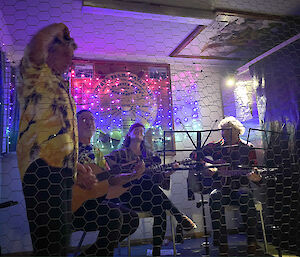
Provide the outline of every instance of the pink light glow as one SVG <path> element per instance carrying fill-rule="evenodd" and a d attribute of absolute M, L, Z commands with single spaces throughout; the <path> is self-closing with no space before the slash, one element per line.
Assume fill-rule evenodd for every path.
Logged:
<path fill-rule="evenodd" d="M 151 125 L 158 126 L 163 125 L 168 130 L 170 121 L 169 119 L 173 115 L 167 112 L 173 107 L 170 103 L 172 99 L 170 96 L 170 87 L 165 85 L 169 84 L 165 79 L 150 78 L 148 74 L 145 74 L 143 81 L 145 81 L 147 86 L 140 90 L 135 83 L 135 77 L 131 76 L 127 77 L 127 86 L 124 86 L 120 81 L 124 82 L 122 78 L 107 79 L 103 77 L 89 78 L 73 78 L 77 75 L 72 71 L 73 76 L 71 79 L 71 91 L 78 106 L 79 106 L 83 109 L 89 108 L 96 116 L 100 112 L 97 126 L 101 129 L 109 127 L 122 127 L 122 118 L 119 122 L 119 117 L 124 117 L 128 115 L 132 115 L 132 111 L 138 114 L 142 107 L 131 108 L 130 106 L 135 106 L 136 101 L 133 98 L 138 96 L 139 102 L 143 101 L 143 106 L 148 104 L 149 108 L 147 113 L 143 108 L 143 112 L 140 112 L 140 116 L 143 116 Z M 146 95 L 142 98 L 139 94 L 148 90 L 152 96 Z M 156 117 L 151 117 L 154 110 L 158 111 Z M 123 104 L 125 104 L 128 109 L 129 106 L 131 110 L 123 109 Z M 115 119 L 113 126 L 113 121 L 110 117 Z M 103 119 L 100 124 L 100 118 L 104 118 Z M 131 74 L 130 72 L 126 72 L 127 75 Z M 156 109 L 159 104 L 159 110 Z"/>

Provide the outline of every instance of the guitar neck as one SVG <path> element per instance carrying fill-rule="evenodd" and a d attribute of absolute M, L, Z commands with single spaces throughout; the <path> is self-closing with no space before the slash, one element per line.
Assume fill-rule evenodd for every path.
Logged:
<path fill-rule="evenodd" d="M 183 164 L 183 165 L 186 164 L 186 165 L 193 162 L 191 161 L 193 160 L 187 159 L 182 161 L 178 161 L 171 163 L 162 165 L 160 164 L 152 165 L 146 168 L 147 171 L 152 172 L 162 172 L 168 169 L 168 168 L 172 168 L 172 165 L 176 163 L 180 164 L 178 165 Z"/>
<path fill-rule="evenodd" d="M 222 176 L 229 176 L 227 177 L 234 176 L 245 176 L 252 172 L 253 171 L 245 170 L 222 170 L 217 172 Z"/>
<path fill-rule="evenodd" d="M 172 162 L 171 164 L 167 164 L 163 165 L 159 164 L 149 165 L 151 166 L 146 167 L 146 172 L 154 173 L 166 171 L 165 170 L 168 168 L 172 166 Z"/>

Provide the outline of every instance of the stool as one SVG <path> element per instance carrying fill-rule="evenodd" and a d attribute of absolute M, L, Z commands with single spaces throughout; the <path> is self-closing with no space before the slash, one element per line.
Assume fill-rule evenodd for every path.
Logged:
<path fill-rule="evenodd" d="M 262 212 L 263 210 L 262 203 L 259 201 L 255 201 L 255 207 L 258 212 L 259 210 L 261 224 L 262 228 L 264 244 L 264 252 L 267 253 L 268 253 L 268 248 L 266 236 L 264 221 Z"/>
<path fill-rule="evenodd" d="M 267 253 L 268 253 L 268 249 L 266 235 L 264 222 L 263 215 L 262 211 L 263 211 L 262 203 L 260 201 L 256 201 L 254 202 L 255 204 L 255 208 L 257 212 L 258 210 L 260 217 L 260 218 L 262 229 L 264 245 L 264 252 Z M 233 208 L 234 211 L 236 209 L 239 210 L 239 207 L 237 206 L 226 206 L 226 208 L 230 207 Z"/>
<path fill-rule="evenodd" d="M 175 229 L 174 218 L 168 210 L 166 213 L 168 217 L 169 215 L 170 217 L 171 231 L 172 235 L 173 247 L 173 255 L 175 256 L 177 255 L 175 241 Z M 140 219 L 145 218 L 149 218 L 154 216 L 151 213 L 147 212 L 137 212 Z M 126 239 L 128 239 L 128 256 L 131 256 L 131 251 L 130 236 Z"/>

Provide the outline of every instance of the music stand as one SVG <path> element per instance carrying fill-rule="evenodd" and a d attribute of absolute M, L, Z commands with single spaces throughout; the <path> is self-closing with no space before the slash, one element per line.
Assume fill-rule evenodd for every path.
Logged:
<path fill-rule="evenodd" d="M 167 152 L 193 151 L 195 151 L 200 154 L 202 148 L 201 142 L 201 138 L 202 132 L 209 132 L 209 133 L 208 137 L 212 131 L 220 131 L 220 129 L 209 129 L 211 130 L 193 131 L 164 131 L 163 144 L 163 150 L 158 152 L 163 152 L 163 162 L 165 165 L 166 153 Z M 183 133 L 187 134 L 190 140 L 194 147 L 194 149 L 185 149 L 167 150 L 166 147 L 166 134 L 168 133 Z M 202 213 L 203 219 L 204 233 L 205 241 L 201 245 L 205 250 L 205 256 L 209 256 L 209 245 L 208 237 L 209 237 L 207 229 L 207 224 L 205 212 L 205 204 L 209 203 L 208 202 L 207 200 L 204 200 L 204 196 L 202 190 L 200 193 L 201 200 L 196 205 L 197 208 L 200 208 L 202 205 Z M 195 144 L 189 133 L 189 132 L 196 133 L 197 133 L 197 143 Z M 197 154 L 197 157 L 196 162 L 200 164 L 201 159 L 199 154 Z M 203 167 L 201 165 L 196 165 L 196 171 L 201 171 L 199 170 Z"/>
<path fill-rule="evenodd" d="M 166 153 L 166 152 L 170 152 L 189 151 L 196 152 L 197 154 L 196 162 L 197 162 L 196 168 L 196 172 L 200 173 L 200 171 L 203 167 L 203 166 L 200 161 L 201 161 L 201 157 L 200 153 L 202 153 L 202 148 L 213 131 L 220 131 L 223 129 L 206 129 L 208 130 L 194 131 L 187 131 L 189 130 L 181 131 L 164 131 L 163 144 L 163 151 L 159 151 L 159 152 L 163 152 L 163 161 L 165 165 Z M 166 149 L 166 134 L 168 133 L 186 133 L 189 138 L 191 142 L 194 147 L 194 149 L 182 149 L 170 150 Z M 210 244 L 208 240 L 207 224 L 204 205 L 208 203 L 208 201 L 204 199 L 203 189 L 200 192 L 201 201 L 196 204 L 197 209 L 198 207 L 199 209 L 202 205 L 202 212 L 203 220 L 204 232 L 205 242 L 201 243 L 202 247 L 204 247 L 206 255 L 204 256 L 210 256 L 209 253 L 209 248 Z M 208 132 L 208 134 L 205 140 L 204 141 L 203 145 L 201 145 L 201 137 L 203 132 Z M 197 143 L 195 144 L 192 138 L 189 133 L 197 133 Z M 224 165 L 228 165 L 226 164 L 216 164 L 218 165 L 213 165 L 210 167 L 218 167 Z M 230 127 L 229 129 L 225 129 L 227 130 L 231 130 Z M 204 184 L 201 185 L 204 187 Z"/>

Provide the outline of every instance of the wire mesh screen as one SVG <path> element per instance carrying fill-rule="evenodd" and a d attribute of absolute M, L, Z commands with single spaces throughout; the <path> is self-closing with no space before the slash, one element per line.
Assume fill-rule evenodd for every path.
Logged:
<path fill-rule="evenodd" d="M 299 16 L 291 16 L 291 9 L 297 10 L 297 1 L 247 1 L 213 2 L 206 12 L 206 19 L 174 14 L 180 9 L 194 11 L 189 6 L 193 1 L 187 1 L 184 9 L 168 4 L 173 16 L 99 8 L 99 1 L 93 6 L 87 6 L 87 1 L 57 0 L 0 1 L 0 48 L 1 52 L 0 121 L 1 140 L 0 175 L 0 245 L 3 255 L 58 255 L 125 256 L 168 255 L 195 256 L 201 254 L 213 256 L 226 255 L 275 255 L 285 251 L 292 255 L 300 255 L 299 176 L 299 87 L 300 48 L 299 37 L 300 25 Z M 201 9 L 198 2 L 193 0 L 196 9 Z M 135 1 L 135 5 L 149 1 Z"/>

